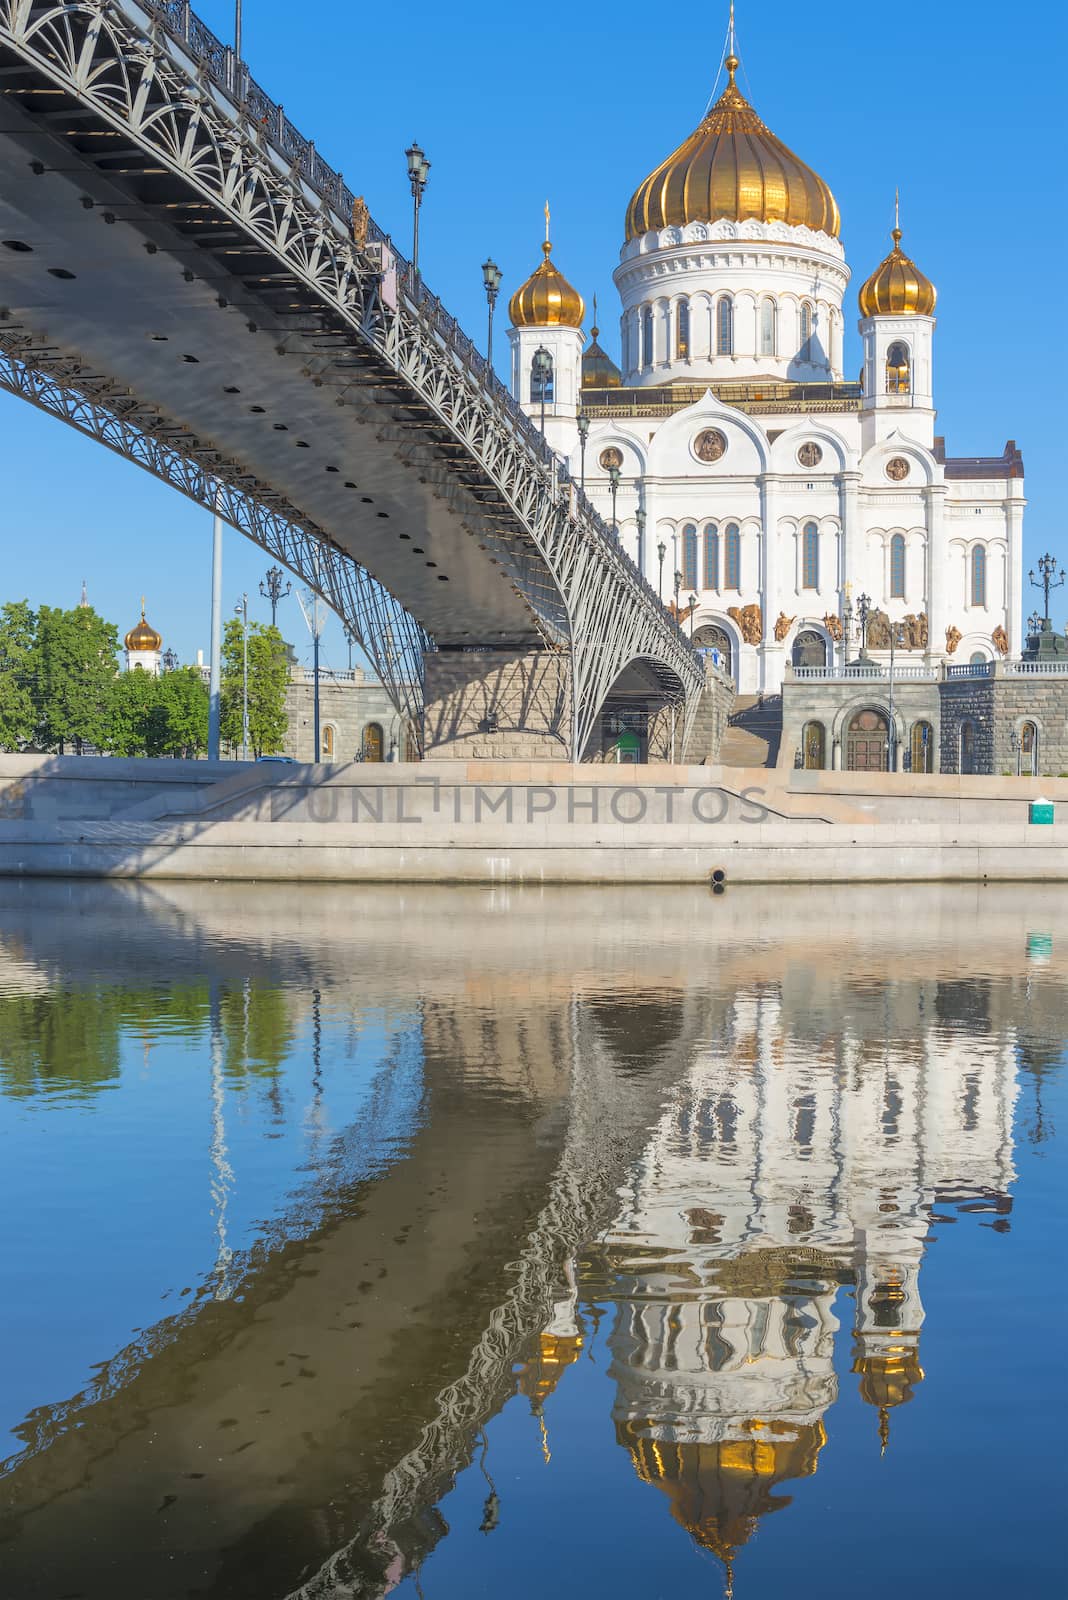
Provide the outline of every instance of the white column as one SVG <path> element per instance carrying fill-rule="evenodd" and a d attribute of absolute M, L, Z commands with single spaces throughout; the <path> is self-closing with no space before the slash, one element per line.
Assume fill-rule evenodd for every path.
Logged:
<path fill-rule="evenodd" d="M 1023 619 L 1024 595 L 1022 528 L 1024 502 L 1022 495 L 1013 495 L 1004 502 L 1008 548 L 1006 570 L 1006 628 L 1010 643 L 1010 656 L 1018 656 L 1023 648 L 1024 640 Z"/>
<path fill-rule="evenodd" d="M 945 591 L 945 573 L 947 554 L 944 518 L 946 490 L 945 483 L 930 484 L 924 493 L 926 512 L 927 542 L 926 567 L 926 601 L 929 641 L 927 655 L 929 660 L 942 658 L 946 647 L 947 605 Z"/>
<path fill-rule="evenodd" d="M 760 687 L 767 692 L 776 693 L 782 685 L 785 651 L 784 643 L 774 640 L 774 629 L 781 607 L 779 582 L 778 519 L 779 477 L 764 473 L 758 480 L 761 503 L 762 532 L 760 550 L 759 589 L 763 620 L 763 641 L 759 651 L 760 671 Z"/>
<path fill-rule="evenodd" d="M 843 472 L 839 479 L 841 533 L 840 540 L 839 604 L 840 609 L 845 597 L 847 583 L 856 582 L 852 566 L 860 537 L 860 472 Z M 839 647 L 840 659 L 843 664 L 848 656 L 846 640 Z"/>

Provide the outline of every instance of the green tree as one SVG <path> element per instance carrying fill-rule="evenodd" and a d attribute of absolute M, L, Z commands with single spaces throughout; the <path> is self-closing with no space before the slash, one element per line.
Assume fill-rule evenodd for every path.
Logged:
<path fill-rule="evenodd" d="M 26 601 L 5 604 L 0 610 L 0 748 L 15 752 L 33 741 L 36 730 L 35 688 L 36 662 L 36 615 Z"/>
<path fill-rule="evenodd" d="M 208 740 L 209 702 L 208 688 L 196 668 L 186 667 L 164 674 L 158 681 L 158 696 L 152 731 L 150 754 L 180 757 L 191 759 L 206 752 Z"/>
<path fill-rule="evenodd" d="M 248 632 L 249 724 L 253 756 L 277 752 L 282 749 L 288 725 L 285 704 L 289 670 L 286 645 L 277 627 L 250 623 Z M 235 617 L 226 624 L 223 641 L 221 695 L 221 735 L 234 748 L 241 746 L 243 692 L 242 625 Z"/>
<path fill-rule="evenodd" d="M 117 660 L 118 638 L 116 627 L 102 618 L 90 607 L 78 607 L 71 610 L 42 607 L 37 618 L 36 679 L 37 738 L 42 747 L 63 754 L 70 743 L 79 755 L 87 744 L 101 749 L 108 743 L 113 696 L 118 672 Z"/>
<path fill-rule="evenodd" d="M 119 674 L 112 687 L 109 722 L 106 747 L 114 756 L 135 757 L 156 753 L 150 748 L 159 720 L 160 680 L 140 667 Z"/>

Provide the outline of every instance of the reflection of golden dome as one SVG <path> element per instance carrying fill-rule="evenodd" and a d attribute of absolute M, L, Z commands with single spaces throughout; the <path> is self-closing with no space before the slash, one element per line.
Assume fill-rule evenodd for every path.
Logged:
<path fill-rule="evenodd" d="M 509 304 L 509 315 L 513 327 L 581 327 L 585 308 L 581 296 L 558 270 L 551 260 L 551 244 L 548 237 L 548 207 L 546 207 L 546 239 L 542 246 L 544 260 L 527 281 L 514 293 Z"/>
<path fill-rule="evenodd" d="M 933 315 L 938 293 L 932 283 L 900 248 L 901 231 L 896 225 L 892 232 L 894 248 L 859 290 L 858 300 L 862 317 L 897 315 Z"/>
<path fill-rule="evenodd" d="M 158 652 L 162 646 L 162 637 L 146 622 L 144 601 L 142 598 L 141 618 L 138 624 L 125 635 L 125 647 L 128 652 Z"/>
<path fill-rule="evenodd" d="M 735 86 L 738 58 L 731 53 L 726 60 L 729 76 L 727 88 L 693 133 L 637 188 L 626 213 L 626 238 L 630 240 L 652 230 L 702 221 L 753 219 L 805 226 L 837 238 L 841 217 L 830 187 L 771 132 Z"/>
<path fill-rule="evenodd" d="M 555 1390 L 565 1369 L 578 1359 L 583 1346 L 582 1334 L 556 1335 L 545 1332 L 540 1335 L 538 1354 L 522 1368 L 518 1380 L 519 1391 L 530 1398 L 536 1408 Z"/>
<path fill-rule="evenodd" d="M 737 1423 L 736 1431 L 747 1437 L 711 1443 L 659 1440 L 650 1436 L 654 1425 L 638 1421 L 617 1423 L 617 1440 L 626 1447 L 641 1481 L 657 1485 L 668 1495 L 675 1520 L 703 1547 L 711 1550 L 729 1566 L 738 1548 L 745 1544 L 755 1530 L 760 1516 L 789 1505 L 789 1496 L 774 1495 L 773 1490 L 784 1481 L 814 1474 L 826 1436 L 822 1423 L 793 1423 L 753 1419 Z"/>
<path fill-rule="evenodd" d="M 876 1354 L 856 1356 L 852 1368 L 853 1372 L 861 1375 L 860 1394 L 865 1401 L 881 1410 L 907 1403 L 914 1397 L 915 1388 L 925 1377 L 919 1362 L 917 1347 L 911 1342 L 900 1342 Z"/>

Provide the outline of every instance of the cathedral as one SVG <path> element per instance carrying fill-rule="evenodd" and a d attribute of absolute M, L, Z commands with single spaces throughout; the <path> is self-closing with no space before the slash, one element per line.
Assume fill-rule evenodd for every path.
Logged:
<path fill-rule="evenodd" d="M 951 458 L 936 427 L 934 372 L 937 289 L 904 249 L 896 215 L 889 254 L 863 282 L 856 300 L 864 362 L 858 379 L 843 371 L 849 280 L 838 205 L 829 186 L 769 129 L 739 89 L 732 21 L 724 91 L 691 135 L 640 183 L 626 209 L 623 244 L 614 278 L 622 303 L 620 367 L 600 347 L 596 316 L 586 337 L 584 300 L 554 262 L 547 221 L 542 262 L 510 299 L 511 388 L 653 588 L 744 694 L 779 692 L 787 665 L 831 668 L 851 658 L 859 641 L 879 660 L 891 639 L 917 664 L 990 662 L 1022 649 L 1023 463 L 1012 440 L 997 457 Z"/>

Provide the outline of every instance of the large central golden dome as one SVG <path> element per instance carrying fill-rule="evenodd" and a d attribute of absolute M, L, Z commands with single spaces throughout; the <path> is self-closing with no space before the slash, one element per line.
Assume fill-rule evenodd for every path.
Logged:
<path fill-rule="evenodd" d="M 738 58 L 732 54 L 725 59 L 730 79 L 727 88 L 690 137 L 639 186 L 626 210 L 627 241 L 650 231 L 697 221 L 712 222 L 721 218 L 739 221 L 747 219 L 801 225 L 837 238 L 840 228 L 840 212 L 828 185 L 768 129 L 735 85 Z"/>

